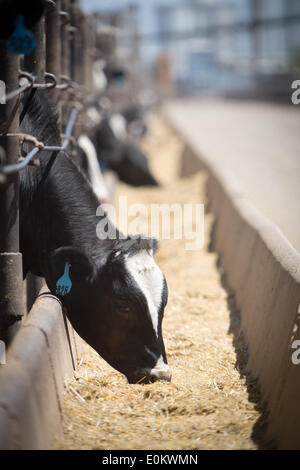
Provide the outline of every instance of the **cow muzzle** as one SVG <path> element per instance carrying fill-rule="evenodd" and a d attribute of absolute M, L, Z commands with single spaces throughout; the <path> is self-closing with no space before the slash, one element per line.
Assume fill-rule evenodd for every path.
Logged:
<path fill-rule="evenodd" d="M 166 381 L 170 382 L 172 375 L 170 367 L 166 363 L 157 367 L 157 366 L 151 369 L 144 369 L 137 371 L 133 374 L 127 375 L 128 382 L 132 384 L 146 384 L 153 383 L 157 381 Z"/>
<path fill-rule="evenodd" d="M 152 383 L 158 381 L 171 381 L 172 373 L 170 367 L 166 364 L 161 365 L 163 366 L 152 368 L 148 375 L 148 383 Z"/>

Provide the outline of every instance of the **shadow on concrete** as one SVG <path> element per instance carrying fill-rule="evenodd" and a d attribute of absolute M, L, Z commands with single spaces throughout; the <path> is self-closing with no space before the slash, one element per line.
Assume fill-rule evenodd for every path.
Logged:
<path fill-rule="evenodd" d="M 247 367 L 249 355 L 246 343 L 241 327 L 241 313 L 236 304 L 234 293 L 228 282 L 223 268 L 221 263 L 220 256 L 218 256 L 217 263 L 217 267 L 220 274 L 221 283 L 227 294 L 227 304 L 230 314 L 230 322 L 227 333 L 228 335 L 232 335 L 232 342 L 235 352 L 236 358 L 235 367 L 239 372 L 241 380 L 244 380 L 247 388 L 248 398 L 249 402 L 254 403 L 255 410 L 260 414 L 259 418 L 255 423 L 252 430 L 251 438 L 259 450 L 272 450 L 276 449 L 275 443 L 271 442 L 266 439 L 266 433 L 268 416 L 267 412 L 266 405 L 263 401 L 258 380 L 252 377 Z M 214 252 L 214 242 L 215 222 L 212 227 L 210 240 L 209 251 Z"/>

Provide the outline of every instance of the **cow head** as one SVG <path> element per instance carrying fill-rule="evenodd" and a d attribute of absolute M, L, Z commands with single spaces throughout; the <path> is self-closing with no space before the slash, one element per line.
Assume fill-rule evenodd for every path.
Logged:
<path fill-rule="evenodd" d="M 94 133 L 93 140 L 97 153 L 102 162 L 115 172 L 122 181 L 133 186 L 158 186 L 159 184 L 152 174 L 148 164 L 148 160 L 145 154 L 133 143 L 119 137 L 123 133 L 121 120 L 125 119 L 115 114 L 109 119 L 104 119 L 96 129 Z"/>
<path fill-rule="evenodd" d="M 73 286 L 65 296 L 58 295 L 67 308 L 70 321 L 80 336 L 90 344 L 110 365 L 124 374 L 130 383 L 142 382 L 146 383 L 158 380 L 171 380 L 171 372 L 167 362 L 162 333 L 162 321 L 168 294 L 166 279 L 153 258 L 156 247 L 156 241 L 152 239 L 136 239 L 130 237 L 126 240 L 119 241 L 114 247 L 104 250 L 96 260 L 74 248 L 65 247 L 55 250 L 51 259 L 51 273 L 47 282 L 52 291 L 55 292 L 55 282 L 63 275 L 66 263 L 70 263 L 70 279 Z"/>

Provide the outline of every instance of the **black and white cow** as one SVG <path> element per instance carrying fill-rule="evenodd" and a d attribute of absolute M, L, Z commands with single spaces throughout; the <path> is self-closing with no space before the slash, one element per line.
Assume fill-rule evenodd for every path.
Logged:
<path fill-rule="evenodd" d="M 88 181 L 65 152 L 46 153 L 41 151 L 39 168 L 29 167 L 20 172 L 20 241 L 24 267 L 24 276 L 29 271 L 36 275 L 45 277 L 49 288 L 55 295 L 57 281 L 63 275 L 66 265 L 70 266 L 71 291 L 60 298 L 67 309 L 67 315 L 76 331 L 112 366 L 124 374 L 130 383 L 171 379 L 171 372 L 167 362 L 162 333 L 162 321 L 168 293 L 165 277 L 153 258 L 156 248 L 156 241 L 148 238 L 124 237 L 116 230 L 116 239 L 99 239 L 96 234 L 96 227 L 100 220 L 96 213 L 99 202 Z M 22 124 L 22 132 L 32 134 L 47 145 L 61 145 L 55 109 L 45 96 L 36 91 Z"/>
<path fill-rule="evenodd" d="M 158 183 L 152 174 L 149 167 L 147 158 L 143 152 L 139 149 L 135 143 L 126 140 L 126 125 L 124 117 L 115 113 L 110 116 L 105 117 L 96 128 L 92 139 L 96 149 L 98 157 L 101 161 L 107 167 L 113 170 L 117 174 L 121 181 L 134 186 L 158 186 Z"/>
<path fill-rule="evenodd" d="M 90 139 L 86 134 L 82 134 L 78 140 L 78 146 L 81 151 L 81 155 L 84 151 L 84 155 L 82 155 L 82 161 L 84 162 L 85 166 L 84 170 L 91 183 L 94 192 L 99 199 L 100 202 L 105 203 L 110 201 L 110 195 L 103 176 L 99 163 L 95 147 Z"/>
<path fill-rule="evenodd" d="M 126 124 L 126 129 L 128 134 L 134 141 L 138 141 L 141 137 L 145 136 L 148 130 L 144 114 L 145 112 L 142 106 L 132 105 L 122 109 L 121 114 L 125 120 Z"/>
<path fill-rule="evenodd" d="M 120 69 L 111 64 L 106 64 L 105 60 L 99 60 L 94 62 L 93 67 L 93 77 L 94 87 L 97 91 L 99 95 L 99 100 L 87 109 L 87 124 L 90 129 L 89 135 L 95 147 L 98 159 L 101 163 L 104 169 L 108 168 L 112 170 L 117 174 L 121 181 L 134 186 L 156 186 L 159 184 L 151 173 L 146 155 L 139 149 L 135 142 L 137 140 L 146 133 L 146 127 L 143 116 L 142 106 L 130 106 L 123 109 L 122 112 L 107 112 L 112 105 L 111 101 L 105 96 L 100 96 L 107 87 L 109 81 L 116 73 L 117 77 Z"/>

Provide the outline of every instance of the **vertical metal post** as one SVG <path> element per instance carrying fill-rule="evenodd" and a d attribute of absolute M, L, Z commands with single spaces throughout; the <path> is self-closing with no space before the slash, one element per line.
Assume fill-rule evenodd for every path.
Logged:
<path fill-rule="evenodd" d="M 81 85 L 83 84 L 83 75 L 84 73 L 83 69 L 83 65 L 85 58 L 85 40 L 83 28 L 84 16 L 83 12 L 79 8 L 77 0 L 71 0 L 72 9 L 71 18 L 72 25 L 75 29 L 75 33 L 72 39 L 72 66 L 71 64 L 72 79 L 76 82 Z"/>
<path fill-rule="evenodd" d="M 46 11 L 45 23 L 46 39 L 46 71 L 55 75 L 58 81 L 60 80 L 61 68 L 61 44 L 59 35 L 60 27 L 60 0 L 56 0 L 56 7 L 52 5 L 49 6 Z M 52 98 L 55 99 L 58 97 L 58 90 L 54 88 L 50 90 Z"/>
<path fill-rule="evenodd" d="M 79 7 L 78 0 L 71 0 L 71 27 L 74 29 L 74 33 L 72 34 L 71 47 L 71 77 L 74 82 L 82 87 L 84 84 L 84 63 L 86 59 L 86 39 L 84 27 L 85 23 L 85 18 L 83 13 Z M 83 116 L 81 114 L 77 120 L 73 130 L 74 137 L 79 137 L 80 133 L 81 133 Z M 76 96 L 74 96 L 74 97 L 76 101 Z"/>
<path fill-rule="evenodd" d="M 86 80 L 85 84 L 89 93 L 93 93 L 93 78 L 92 71 L 95 54 L 96 46 L 96 18 L 90 14 L 87 18 L 87 36 L 88 40 L 87 49 L 87 53 L 86 76 Z"/>
<path fill-rule="evenodd" d="M 89 36 L 88 25 L 88 16 L 81 11 L 80 12 L 79 34 L 82 44 L 83 50 L 84 53 L 78 58 L 79 66 L 80 66 L 79 71 L 79 82 L 82 86 L 87 87 L 87 79 L 88 73 L 87 69 L 88 65 L 88 52 L 89 54 L 88 47 Z"/>
<path fill-rule="evenodd" d="M 61 26 L 60 30 L 61 46 L 61 74 L 66 76 L 70 78 L 70 35 L 69 31 L 70 17 L 70 0 L 61 0 Z M 66 93 L 62 94 L 61 107 L 61 117 L 62 129 L 64 129 L 67 121 L 68 111 L 68 99 L 66 99 Z"/>
<path fill-rule="evenodd" d="M 24 310 L 23 296 L 22 256 L 19 252 L 19 175 L 17 173 L 7 178 L 6 184 L 0 184 L 0 338 L 6 342 L 9 340 L 14 328 L 9 326 L 20 320 Z M 17 137 L 7 137 L 4 133 L 18 133 L 19 127 L 19 116 L 18 107 L 19 97 L 4 104 L 0 104 L 0 133 L 5 135 L 0 137 L 0 144 L 6 152 L 6 163 L 14 163 L 18 160 L 19 146 Z M 14 55 L 8 51 L 5 40 L 0 40 L 0 79 L 6 84 L 6 93 L 10 92 L 18 88 L 19 56 Z M 14 118 L 11 119 L 15 110 Z"/>
<path fill-rule="evenodd" d="M 77 72 L 77 62 L 78 50 L 77 48 L 79 44 L 79 33 L 77 29 L 78 25 L 78 6 L 76 0 L 71 0 L 70 7 L 70 26 L 75 33 L 71 34 L 70 49 L 70 76 L 73 81 L 78 81 Z M 81 49 L 81 53 L 83 52 Z"/>
<path fill-rule="evenodd" d="M 25 56 L 24 60 L 25 70 L 35 75 L 39 83 L 44 83 L 45 77 L 45 19 L 43 15 L 39 22 L 34 26 L 32 30 L 36 38 L 36 46 L 33 51 L 29 54 Z"/>
<path fill-rule="evenodd" d="M 36 41 L 36 46 L 34 50 L 29 54 L 25 56 L 24 60 L 25 70 L 33 74 L 37 79 L 38 83 L 44 83 L 45 79 L 45 50 L 46 46 L 45 41 L 45 19 L 43 15 L 39 22 L 34 26 L 33 31 L 35 35 Z M 43 279 L 30 273 L 26 276 L 27 292 L 27 312 L 29 312 L 33 304 L 33 303 L 40 291 L 43 283 Z"/>
<path fill-rule="evenodd" d="M 61 6 L 62 10 L 61 10 L 63 14 L 61 24 L 61 70 L 64 75 L 70 76 L 70 38 L 69 31 L 68 27 L 70 23 L 70 0 L 61 0 Z"/>

